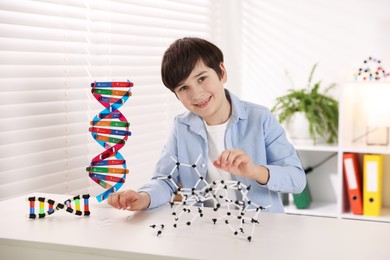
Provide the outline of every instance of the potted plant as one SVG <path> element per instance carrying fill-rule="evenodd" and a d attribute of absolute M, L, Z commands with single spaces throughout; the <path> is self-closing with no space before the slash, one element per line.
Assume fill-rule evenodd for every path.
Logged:
<path fill-rule="evenodd" d="M 338 134 L 338 101 L 329 95 L 329 91 L 337 85 L 333 83 L 326 87 L 322 93 L 320 93 L 321 80 L 313 85 L 312 84 L 312 79 L 317 65 L 316 63 L 313 67 L 309 76 L 307 87 L 302 89 L 289 89 L 288 94 L 276 98 L 276 103 L 271 110 L 277 117 L 280 123 L 285 123 L 292 120 L 297 114 L 301 114 L 307 121 L 307 126 L 310 137 L 316 143 L 318 139 L 322 139 L 326 141 L 326 143 L 333 143 L 337 142 Z M 302 124 L 300 126 L 301 131 L 305 130 Z"/>

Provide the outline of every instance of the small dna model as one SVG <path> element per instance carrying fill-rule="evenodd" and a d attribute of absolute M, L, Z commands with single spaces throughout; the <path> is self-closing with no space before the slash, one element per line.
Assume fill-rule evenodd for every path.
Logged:
<path fill-rule="evenodd" d="M 72 198 L 67 200 L 63 203 L 57 203 L 52 199 L 48 199 L 44 197 L 38 197 L 36 200 L 36 197 L 29 197 L 28 199 L 30 207 L 30 211 L 29 218 L 32 219 L 39 218 L 43 218 L 54 213 L 55 211 L 60 210 L 64 210 L 69 213 L 74 214 L 78 216 L 90 216 L 89 206 L 89 202 L 90 194 L 85 194 L 83 195 L 78 195 Z M 35 203 L 37 199 L 39 203 L 39 210 L 37 215 L 35 209 Z M 81 197 L 83 200 L 83 210 L 81 210 Z M 48 206 L 46 211 L 45 204 Z M 72 206 L 73 203 L 73 208 Z"/>
<path fill-rule="evenodd" d="M 105 150 L 93 158 L 90 164 L 86 169 L 91 179 L 106 190 L 95 197 L 100 202 L 108 198 L 109 195 L 119 190 L 125 182 L 126 176 L 129 172 L 126 166 L 126 161 L 119 151 L 125 144 L 131 134 L 129 130 L 129 123 L 126 118 L 119 110 L 119 109 L 128 99 L 132 94 L 131 89 L 133 83 L 129 81 L 127 82 L 97 82 L 91 83 L 91 91 L 96 100 L 106 108 L 96 115 L 90 123 L 92 127 L 88 128 L 92 136 Z"/>

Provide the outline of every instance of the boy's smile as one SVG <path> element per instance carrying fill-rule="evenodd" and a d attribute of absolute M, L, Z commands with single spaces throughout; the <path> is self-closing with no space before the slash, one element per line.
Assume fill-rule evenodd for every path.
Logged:
<path fill-rule="evenodd" d="M 205 100 L 203 101 L 198 102 L 200 103 L 198 103 L 194 105 L 200 108 L 202 108 L 206 107 L 211 99 L 211 96 L 209 97 Z"/>
<path fill-rule="evenodd" d="M 208 125 L 215 125 L 224 123 L 229 119 L 231 111 L 230 104 L 226 97 L 223 84 L 226 82 L 227 78 L 226 71 L 222 62 L 221 64 L 222 76 L 220 79 L 214 70 L 206 66 L 202 60 L 199 60 L 188 78 L 179 84 L 174 90 L 178 98 L 187 109 L 203 118 Z"/>

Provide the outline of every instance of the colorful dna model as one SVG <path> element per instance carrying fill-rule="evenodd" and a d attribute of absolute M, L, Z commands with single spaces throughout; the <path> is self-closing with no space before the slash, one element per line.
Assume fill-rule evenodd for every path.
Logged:
<path fill-rule="evenodd" d="M 90 164 L 86 169 L 91 179 L 106 190 L 95 197 L 100 202 L 108 198 L 110 194 L 119 190 L 123 184 L 129 171 L 126 167 L 126 161 L 119 151 L 125 144 L 131 134 L 129 130 L 129 123 L 126 118 L 119 110 L 119 109 L 128 99 L 132 94 L 131 89 L 133 83 L 129 81 L 127 82 L 97 82 L 91 83 L 91 91 L 96 100 L 106 108 L 96 115 L 90 123 L 92 127 L 88 128 L 92 136 L 105 150 L 93 158 Z"/>
<path fill-rule="evenodd" d="M 39 212 L 37 215 L 35 212 L 35 207 L 36 197 L 29 197 L 28 199 L 30 206 L 30 211 L 29 218 L 33 219 L 38 218 L 43 218 L 54 213 L 55 211 L 64 209 L 67 212 L 80 216 L 84 215 L 85 216 L 90 216 L 89 206 L 89 202 L 90 194 L 85 194 L 83 195 L 78 195 L 72 198 L 67 200 L 63 203 L 56 203 L 54 200 L 43 197 L 38 197 L 39 207 Z M 83 210 L 81 210 L 81 197 L 83 200 Z M 48 206 L 49 209 L 45 210 L 45 202 Z M 73 203 L 73 208 L 72 206 Z"/>

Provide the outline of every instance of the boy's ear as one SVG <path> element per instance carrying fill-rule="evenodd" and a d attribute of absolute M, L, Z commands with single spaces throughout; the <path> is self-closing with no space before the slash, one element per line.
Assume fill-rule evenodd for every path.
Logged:
<path fill-rule="evenodd" d="M 226 83 L 227 79 L 227 72 L 226 70 L 223 62 L 221 62 L 220 65 L 221 71 L 221 75 L 220 80 L 223 82 L 221 83 Z"/>

